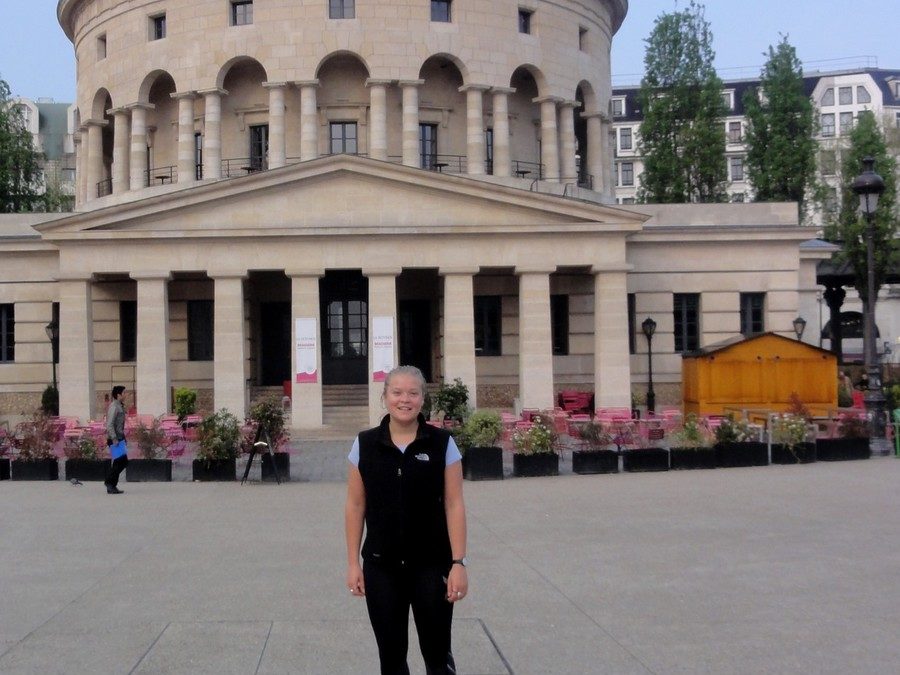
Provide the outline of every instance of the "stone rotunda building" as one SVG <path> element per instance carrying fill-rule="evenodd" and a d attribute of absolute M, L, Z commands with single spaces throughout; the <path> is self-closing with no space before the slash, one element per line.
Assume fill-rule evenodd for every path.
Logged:
<path fill-rule="evenodd" d="M 134 390 L 139 413 L 161 414 L 170 410 L 174 386 L 197 388 L 207 409 L 225 407 L 242 417 L 252 398 L 291 382 L 292 426 L 306 430 L 379 419 L 382 370 L 401 362 L 419 365 L 432 383 L 462 378 L 482 406 L 551 408 L 559 388 L 593 389 L 598 406 L 626 406 L 646 377 L 646 344 L 636 326 L 651 313 L 660 327 L 653 343 L 659 398 L 677 400 L 681 351 L 740 333 L 746 309 L 757 327 L 786 333 L 815 285 L 807 277 L 821 251 L 802 251 L 795 204 L 616 209 L 611 204 L 610 45 L 627 12 L 627 0 L 60 0 L 57 14 L 77 56 L 77 213 L 59 219 L 0 221 L 0 249 L 9 261 L 0 281 L 0 319 L 14 327 L 0 354 L 0 410 L 10 416 L 37 399 L 57 358 L 62 414 L 86 419 L 102 414 L 103 392 L 119 382 Z M 53 349 L 42 333 L 52 319 L 60 330 Z"/>

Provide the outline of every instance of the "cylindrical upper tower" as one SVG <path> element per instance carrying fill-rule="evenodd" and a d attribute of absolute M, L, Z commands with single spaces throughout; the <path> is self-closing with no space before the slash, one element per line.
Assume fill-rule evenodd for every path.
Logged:
<path fill-rule="evenodd" d="M 261 0 L 60 0 L 58 19 L 77 50 L 80 203 L 114 192 L 125 193 L 174 182 L 215 179 L 339 152 L 366 154 L 374 158 L 448 171 L 593 184 L 599 190 L 609 153 L 605 139 L 610 89 L 610 44 L 627 11 L 627 0 Z"/>

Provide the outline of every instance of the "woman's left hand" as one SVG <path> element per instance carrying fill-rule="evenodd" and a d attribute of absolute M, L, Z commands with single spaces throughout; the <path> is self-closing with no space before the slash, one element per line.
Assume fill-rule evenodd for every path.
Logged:
<path fill-rule="evenodd" d="M 466 597 L 468 590 L 467 570 L 464 566 L 457 564 L 453 564 L 448 575 L 447 592 L 447 598 L 449 602 L 454 603 L 459 601 Z"/>

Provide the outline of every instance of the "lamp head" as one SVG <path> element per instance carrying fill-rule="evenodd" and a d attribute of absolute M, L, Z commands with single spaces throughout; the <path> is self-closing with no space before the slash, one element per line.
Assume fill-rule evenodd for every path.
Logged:
<path fill-rule="evenodd" d="M 802 338 L 807 323 L 806 320 L 799 316 L 793 320 L 793 328 L 798 340 Z"/>
<path fill-rule="evenodd" d="M 642 322 L 641 327 L 644 334 L 648 339 L 652 338 L 655 332 L 657 325 L 655 321 L 649 317 Z"/>
<path fill-rule="evenodd" d="M 863 172 L 853 180 L 851 187 L 854 192 L 859 198 L 861 213 L 869 217 L 873 215 L 877 208 L 878 198 L 885 188 L 885 183 L 881 176 L 874 172 L 874 159 L 871 157 L 867 157 L 862 160 L 863 168 Z"/>
<path fill-rule="evenodd" d="M 47 336 L 50 341 L 54 341 L 58 339 L 59 333 L 59 329 L 58 325 L 56 321 L 52 321 L 45 326 L 45 332 Z"/>

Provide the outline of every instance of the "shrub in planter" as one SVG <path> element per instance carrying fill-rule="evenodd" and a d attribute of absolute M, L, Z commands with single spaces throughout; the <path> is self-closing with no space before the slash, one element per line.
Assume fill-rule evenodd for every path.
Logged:
<path fill-rule="evenodd" d="M 168 438 L 163 430 L 159 419 L 155 419 L 148 425 L 141 423 L 136 427 L 132 434 L 132 441 L 137 447 L 139 454 L 139 458 L 130 458 L 126 471 L 126 482 L 145 482 L 158 481 L 167 482 L 172 480 L 172 460 L 165 457 Z"/>
<path fill-rule="evenodd" d="M 534 476 L 554 476 L 559 474 L 559 456 L 556 450 L 558 438 L 550 422 L 550 418 L 543 414 L 533 416 L 531 426 L 526 429 L 517 429 L 513 436 L 514 453 L 513 460 L 513 472 L 515 476 L 529 477 Z"/>
<path fill-rule="evenodd" d="M 101 449 L 95 437 L 84 431 L 80 437 L 69 440 L 64 449 L 66 460 L 65 465 L 66 479 L 75 479 L 83 481 L 104 481 L 110 465 L 110 459 L 104 458 L 105 448 Z"/>
<path fill-rule="evenodd" d="M 757 432 L 745 419 L 736 419 L 732 416 L 727 416 L 715 430 L 715 459 L 717 467 L 767 466 L 769 462 L 767 444 L 759 441 Z"/>
<path fill-rule="evenodd" d="M 465 462 L 464 469 L 465 477 L 471 480 L 491 480 L 503 478 L 502 448 L 495 446 L 502 433 L 502 422 L 499 414 L 491 411 L 475 411 L 468 419 L 462 428 L 462 432 L 456 435 L 456 440 L 463 454 Z"/>
<path fill-rule="evenodd" d="M 692 413 L 685 416 L 679 428 L 670 435 L 670 464 L 672 469 L 699 469 L 716 467 L 716 458 L 713 446 L 713 436 L 697 415 Z"/>
<path fill-rule="evenodd" d="M 618 472 L 618 452 L 610 448 L 614 443 L 613 436 L 605 426 L 598 422 L 590 422 L 579 427 L 578 432 L 583 447 L 572 452 L 572 469 L 575 474 L 587 474 L 614 473 Z"/>
<path fill-rule="evenodd" d="M 195 390 L 183 387 L 175 389 L 173 406 L 174 412 L 178 417 L 179 422 L 183 422 L 187 416 L 196 413 L 197 392 Z"/>
<path fill-rule="evenodd" d="M 59 392 L 54 386 L 49 385 L 43 390 L 41 401 L 41 409 L 47 416 L 57 416 L 59 413 Z"/>
<path fill-rule="evenodd" d="M 463 422 L 469 414 L 468 404 L 469 392 L 467 387 L 460 378 L 455 378 L 452 384 L 442 383 L 437 391 L 431 398 L 431 415 L 442 414 L 444 418 Z"/>
<path fill-rule="evenodd" d="M 865 420 L 854 414 L 846 414 L 841 416 L 838 427 L 839 433 L 839 438 L 816 438 L 816 453 L 818 461 L 840 461 L 847 460 L 868 459 L 871 455 L 868 426 Z"/>
<path fill-rule="evenodd" d="M 11 463 L 11 480 L 58 480 L 58 461 L 53 452 L 54 445 L 59 439 L 59 431 L 57 426 L 48 415 L 39 410 L 30 419 L 17 424 L 13 444 L 16 451 L 16 457 Z"/>
<path fill-rule="evenodd" d="M 816 461 L 816 448 L 815 443 L 808 442 L 809 432 L 809 426 L 806 418 L 797 414 L 787 413 L 773 418 L 771 432 L 771 459 L 773 464 L 784 464 L 807 463 Z"/>
<path fill-rule="evenodd" d="M 223 409 L 204 418 L 199 426 L 198 433 L 199 448 L 193 463 L 193 480 L 231 481 L 236 479 L 236 459 L 240 446 L 240 430 L 237 418 L 227 410 Z"/>

